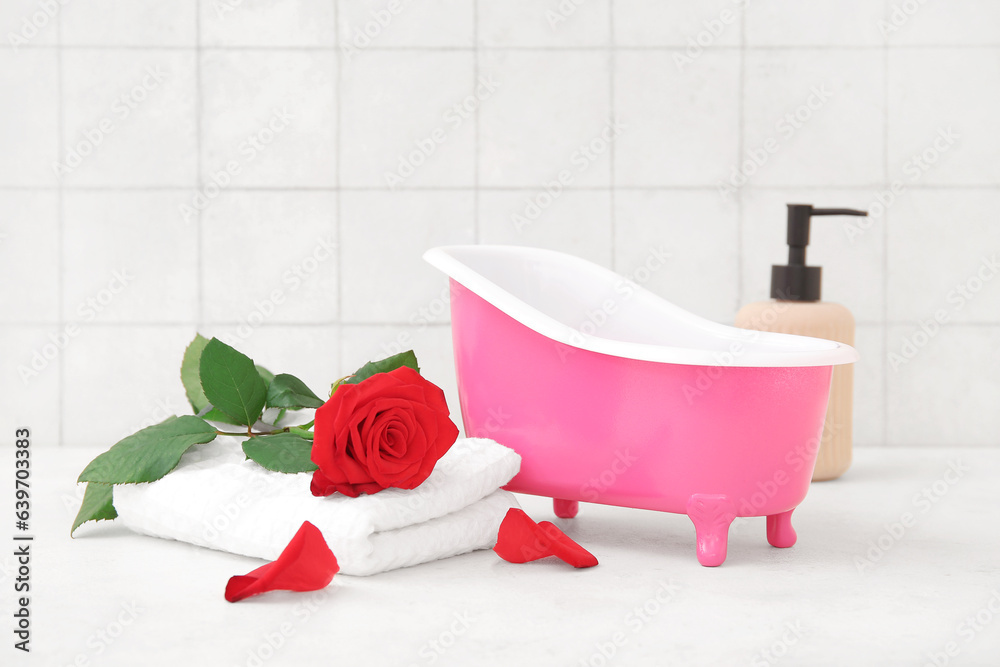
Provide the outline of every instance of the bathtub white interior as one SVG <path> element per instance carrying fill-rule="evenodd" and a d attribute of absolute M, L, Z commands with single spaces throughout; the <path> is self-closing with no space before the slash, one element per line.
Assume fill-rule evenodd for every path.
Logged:
<path fill-rule="evenodd" d="M 547 250 L 509 246 L 453 246 L 429 250 L 425 258 L 457 282 L 532 329 L 560 343 L 605 354 L 644 360 L 693 365 L 772 366 L 834 365 L 856 361 L 857 353 L 849 346 L 827 340 L 734 328 L 709 321 L 674 305 L 637 284 L 605 268 L 573 256 Z"/>

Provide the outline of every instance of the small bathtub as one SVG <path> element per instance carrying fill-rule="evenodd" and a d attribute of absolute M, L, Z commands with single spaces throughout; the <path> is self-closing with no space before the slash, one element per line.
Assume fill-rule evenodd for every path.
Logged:
<path fill-rule="evenodd" d="M 571 255 L 540 249 L 504 246 L 452 246 L 428 250 L 424 258 L 451 278 L 452 331 L 462 417 L 467 435 L 489 437 L 515 450 L 523 457 L 520 472 L 506 488 L 516 492 L 553 497 L 555 514 L 566 519 L 576 515 L 579 501 L 688 514 L 696 528 L 698 561 L 705 566 L 719 566 L 726 558 L 729 526 L 736 516 L 766 516 L 767 541 L 775 547 L 791 547 L 797 539 L 789 518 L 809 488 L 825 417 L 833 366 L 858 360 L 855 349 L 834 341 L 732 328 L 697 317 L 611 271 Z"/>

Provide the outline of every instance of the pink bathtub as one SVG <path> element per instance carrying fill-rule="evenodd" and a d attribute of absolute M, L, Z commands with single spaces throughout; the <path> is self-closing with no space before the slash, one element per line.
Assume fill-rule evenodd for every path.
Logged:
<path fill-rule="evenodd" d="M 791 547 L 797 539 L 789 518 L 808 490 L 823 427 L 833 366 L 857 360 L 854 348 L 827 340 L 736 329 L 701 319 L 606 269 L 576 257 L 547 250 L 502 246 L 456 246 L 431 249 L 424 259 L 450 276 L 453 339 L 462 415 L 467 435 L 489 437 L 516 450 L 523 458 L 521 471 L 506 488 L 512 491 L 552 497 L 557 516 L 573 518 L 581 501 L 688 514 L 696 528 L 698 560 L 705 566 L 720 565 L 726 558 L 729 526 L 736 516 L 767 516 L 767 540 L 775 547 Z"/>

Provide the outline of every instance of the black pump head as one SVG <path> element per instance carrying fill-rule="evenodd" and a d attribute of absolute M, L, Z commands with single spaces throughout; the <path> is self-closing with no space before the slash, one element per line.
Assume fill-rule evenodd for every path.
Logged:
<path fill-rule="evenodd" d="M 788 265 L 772 265 L 771 297 L 780 300 L 803 301 L 819 301 L 821 297 L 822 277 L 822 268 L 818 266 L 806 266 L 806 251 L 810 238 L 810 221 L 812 216 L 846 215 L 859 216 L 867 216 L 867 212 L 853 209 L 818 209 L 809 204 L 788 204 L 787 225 L 787 241 L 789 248 Z"/>

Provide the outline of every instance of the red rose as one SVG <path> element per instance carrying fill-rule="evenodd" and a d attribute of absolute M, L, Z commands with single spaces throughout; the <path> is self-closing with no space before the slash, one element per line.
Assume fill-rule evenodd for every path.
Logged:
<path fill-rule="evenodd" d="M 341 384 L 328 401 L 317 409 L 311 458 L 319 468 L 313 475 L 311 490 L 314 496 L 326 496 L 336 492 L 355 498 L 361 493 L 371 494 L 387 488 L 413 489 L 426 480 L 437 462 L 457 440 L 458 429 L 451 420 L 443 391 L 412 369 L 404 366 L 387 373 L 378 373 L 357 384 Z"/>

